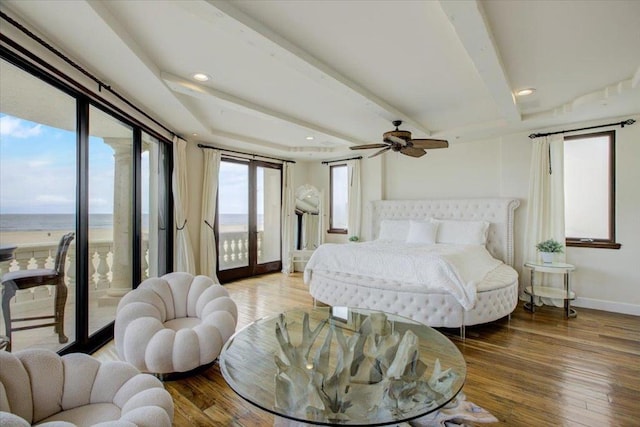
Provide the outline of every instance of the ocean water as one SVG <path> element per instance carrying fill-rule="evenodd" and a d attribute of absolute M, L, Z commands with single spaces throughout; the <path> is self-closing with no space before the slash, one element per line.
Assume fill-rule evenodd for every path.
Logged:
<path fill-rule="evenodd" d="M 40 231 L 73 230 L 75 227 L 76 216 L 73 214 L 0 214 L 0 231 L 6 232 L 15 231 Z M 113 226 L 113 214 L 89 214 L 90 228 L 95 229 L 111 229 Z M 247 223 L 247 214 L 220 214 L 220 225 L 238 225 Z M 143 215 L 143 228 L 148 228 L 148 215 Z M 259 222 L 263 219 L 260 215 Z"/>
<path fill-rule="evenodd" d="M 75 222 L 76 218 L 75 214 L 2 214 L 0 217 L 0 230 L 7 232 L 12 231 L 38 231 L 73 230 L 75 227 Z M 113 214 L 92 214 L 90 217 L 90 228 L 107 229 L 112 228 L 113 224 Z"/>

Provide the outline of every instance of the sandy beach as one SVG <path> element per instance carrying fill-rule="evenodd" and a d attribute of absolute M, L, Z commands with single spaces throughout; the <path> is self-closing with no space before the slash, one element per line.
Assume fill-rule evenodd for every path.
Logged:
<path fill-rule="evenodd" d="M 62 236 L 73 230 L 64 230 L 46 231 L 42 230 L 34 231 L 10 231 L 8 232 L 0 230 L 0 245 L 4 246 L 7 245 L 17 246 L 32 245 L 57 244 Z M 112 229 L 90 229 L 90 240 L 97 240 L 101 241 L 106 240 L 112 240 L 113 233 Z"/>
<path fill-rule="evenodd" d="M 19 246 L 30 245 L 57 244 L 62 236 L 73 230 L 64 230 L 46 231 L 42 230 L 34 231 L 6 231 L 0 230 L 0 245 Z M 108 229 L 100 228 L 98 229 L 90 229 L 90 240 L 93 241 L 113 240 L 113 229 Z M 247 227 L 244 225 L 225 225 L 221 233 L 229 233 L 246 232 Z"/>

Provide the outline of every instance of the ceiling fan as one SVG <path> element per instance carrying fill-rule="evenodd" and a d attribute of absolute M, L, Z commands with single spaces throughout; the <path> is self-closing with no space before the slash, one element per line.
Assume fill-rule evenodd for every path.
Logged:
<path fill-rule="evenodd" d="M 359 145 L 349 147 L 353 150 L 364 149 L 383 148 L 369 157 L 371 158 L 390 150 L 404 154 L 409 156 L 418 158 L 426 154 L 426 149 L 447 148 L 449 143 L 445 140 L 433 139 L 411 139 L 411 132 L 397 129 L 402 123 L 401 119 L 392 122 L 396 129 L 392 131 L 385 132 L 383 135 L 383 143 Z"/>

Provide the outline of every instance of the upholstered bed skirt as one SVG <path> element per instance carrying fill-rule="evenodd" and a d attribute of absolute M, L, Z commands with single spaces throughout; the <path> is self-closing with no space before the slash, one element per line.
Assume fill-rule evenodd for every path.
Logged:
<path fill-rule="evenodd" d="M 444 291 L 440 292 L 427 291 L 423 293 L 413 290 L 409 292 L 398 291 L 399 283 L 393 281 L 362 276 L 325 271 L 313 271 L 309 285 L 310 293 L 315 300 L 333 306 L 345 306 L 378 310 L 407 317 L 433 327 L 455 328 L 490 322 L 509 315 L 516 307 L 518 300 L 518 274 L 512 267 L 503 264 L 492 271 L 477 285 L 477 301 L 471 310 L 465 310 L 455 298 Z"/>

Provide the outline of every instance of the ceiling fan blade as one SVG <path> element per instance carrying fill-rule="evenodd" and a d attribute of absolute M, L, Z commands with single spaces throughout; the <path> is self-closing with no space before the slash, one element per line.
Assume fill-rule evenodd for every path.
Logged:
<path fill-rule="evenodd" d="M 387 139 L 393 142 L 393 143 L 400 144 L 404 147 L 407 143 L 404 139 L 397 137 L 393 135 L 388 135 L 386 139 Z"/>
<path fill-rule="evenodd" d="M 377 143 L 375 144 L 369 144 L 353 146 L 348 147 L 352 150 L 364 149 L 379 148 L 387 147 L 389 145 L 381 143 Z"/>
<path fill-rule="evenodd" d="M 414 147 L 402 147 L 399 151 L 403 154 L 413 157 L 417 157 L 416 158 L 424 156 L 426 153 L 425 149 Z"/>
<path fill-rule="evenodd" d="M 391 149 L 391 146 L 387 146 L 381 150 L 377 151 L 377 152 L 370 156 L 368 157 L 371 158 L 372 158 L 381 154 L 390 149 Z"/>
<path fill-rule="evenodd" d="M 412 142 L 413 147 L 425 149 L 447 148 L 449 146 L 448 141 L 444 140 L 434 139 L 414 139 L 410 141 Z"/>

